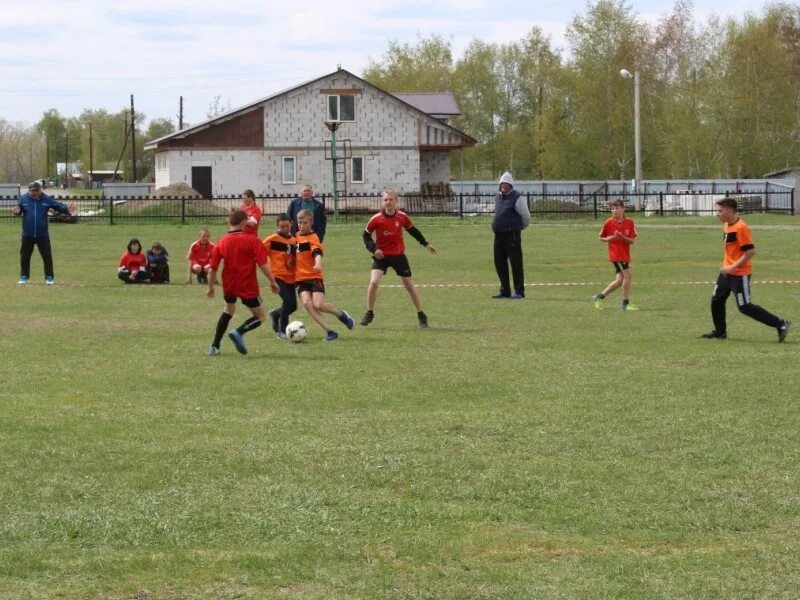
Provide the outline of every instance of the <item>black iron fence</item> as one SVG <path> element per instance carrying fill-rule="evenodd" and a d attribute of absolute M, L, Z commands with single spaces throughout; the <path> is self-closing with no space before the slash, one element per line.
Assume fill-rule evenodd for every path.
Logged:
<path fill-rule="evenodd" d="M 534 219 L 602 218 L 608 215 L 610 201 L 623 200 L 629 212 L 652 216 L 711 215 L 715 213 L 717 200 L 727 197 L 736 199 L 742 212 L 795 215 L 792 189 L 753 193 L 661 192 L 645 193 L 612 193 L 607 191 L 596 193 L 523 193 Z M 75 213 L 70 217 L 51 216 L 52 220 L 63 220 L 114 224 L 133 220 L 187 223 L 223 220 L 230 209 L 241 205 L 241 196 L 202 198 L 169 197 L 153 198 L 146 197 L 104 198 L 81 196 L 64 196 L 57 200 L 75 205 Z M 406 194 L 400 196 L 398 206 L 409 214 L 420 216 L 478 217 L 492 215 L 494 211 L 494 194 L 457 194 L 438 196 Z M 345 222 L 351 219 L 362 219 L 382 210 L 382 201 L 380 195 L 344 195 L 336 202 L 327 194 L 318 198 L 325 204 L 328 214 Z M 274 217 L 287 209 L 292 196 L 269 196 L 256 199 L 266 217 Z M 16 203 L 16 197 L 0 197 L 0 220 L 13 218 L 10 210 Z"/>

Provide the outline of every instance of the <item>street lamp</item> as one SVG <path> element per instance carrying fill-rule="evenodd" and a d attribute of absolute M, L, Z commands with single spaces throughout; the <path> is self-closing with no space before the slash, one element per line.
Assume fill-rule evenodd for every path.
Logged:
<path fill-rule="evenodd" d="M 634 117 L 635 139 L 635 181 L 634 190 L 636 191 L 642 180 L 641 140 L 640 121 L 640 78 L 639 71 L 635 70 L 633 74 L 626 69 L 620 69 L 620 75 L 625 78 L 634 80 Z"/>

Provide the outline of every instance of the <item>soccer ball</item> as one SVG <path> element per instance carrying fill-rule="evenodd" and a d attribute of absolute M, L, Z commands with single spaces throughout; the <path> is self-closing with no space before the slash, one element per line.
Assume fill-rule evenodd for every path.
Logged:
<path fill-rule="evenodd" d="M 292 321 L 287 325 L 285 333 L 290 341 L 297 343 L 302 342 L 305 338 L 307 334 L 307 329 L 303 322 L 299 321 Z"/>

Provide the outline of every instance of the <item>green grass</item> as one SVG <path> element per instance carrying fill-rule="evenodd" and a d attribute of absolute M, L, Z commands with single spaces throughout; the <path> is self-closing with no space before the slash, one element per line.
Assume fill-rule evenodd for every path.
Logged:
<path fill-rule="evenodd" d="M 380 289 L 374 325 L 346 332 L 332 345 L 301 311 L 311 333 L 302 345 L 277 341 L 266 326 L 248 335 L 249 355 L 239 356 L 225 339 L 221 357 L 205 356 L 221 306 L 196 285 L 126 286 L 115 279 L 116 263 L 130 237 L 164 242 L 173 260 L 173 281 L 182 282 L 184 252 L 199 227 L 138 224 L 52 225 L 57 286 L 44 287 L 38 255 L 33 261 L 31 286 L 16 286 L 19 222 L 0 221 L 2 317 L 0 321 L 0 598 L 160 598 L 435 599 L 490 598 L 795 598 L 800 587 L 800 422 L 797 407 L 799 330 L 779 345 L 774 332 L 729 309 L 729 341 L 698 340 L 711 326 L 708 305 L 712 286 L 675 283 L 714 280 L 722 253 L 719 230 L 703 228 L 711 219 L 674 220 L 685 227 L 642 228 L 634 252 L 632 298 L 643 310 L 627 314 L 609 307 L 597 312 L 588 298 L 612 278 L 603 245 L 596 240 L 599 222 L 533 226 L 523 235 L 528 283 L 592 283 L 579 286 L 530 286 L 523 302 L 490 300 L 496 288 L 487 222 L 428 220 L 417 223 L 441 253 L 433 257 L 407 239 L 415 280 L 421 285 L 455 283 L 466 287 L 422 287 L 420 292 L 433 328 L 421 332 L 404 291 L 393 286 Z M 799 229 L 756 229 L 755 303 L 799 321 L 800 285 L 757 283 L 761 280 L 798 280 Z M 326 263 L 328 299 L 360 318 L 370 264 L 356 223 L 329 226 Z M 798 224 L 798 220 L 755 216 L 750 223 Z M 245 319 L 241 306 L 233 324 Z"/>

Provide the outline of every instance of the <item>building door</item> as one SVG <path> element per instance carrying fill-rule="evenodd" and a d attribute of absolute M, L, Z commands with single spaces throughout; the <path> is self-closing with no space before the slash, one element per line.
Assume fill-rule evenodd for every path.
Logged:
<path fill-rule="evenodd" d="M 202 197 L 207 199 L 212 197 L 212 167 L 196 167 L 192 166 L 192 181 L 191 185 L 193 189 L 197 191 Z"/>

